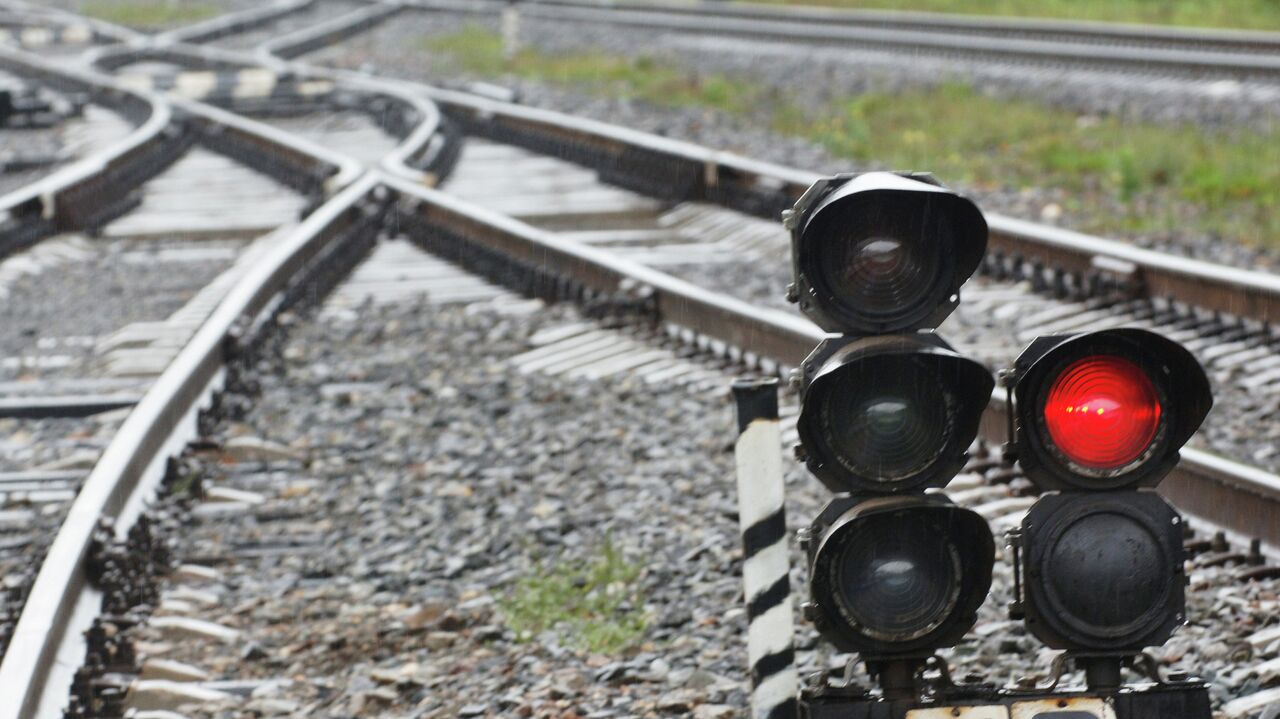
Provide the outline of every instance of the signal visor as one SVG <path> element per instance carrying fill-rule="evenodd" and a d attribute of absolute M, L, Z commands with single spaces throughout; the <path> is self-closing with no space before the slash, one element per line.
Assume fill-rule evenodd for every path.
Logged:
<path fill-rule="evenodd" d="M 789 221 L 793 234 L 793 287 L 791 293 L 803 313 L 826 331 L 866 335 L 934 328 L 959 305 L 959 288 L 979 266 L 986 247 L 988 228 L 981 211 L 971 201 L 936 184 L 931 176 L 873 172 L 856 175 L 845 175 L 818 182 L 799 201 Z"/>
<path fill-rule="evenodd" d="M 841 338 L 824 341 L 805 362 L 801 412 L 796 424 L 807 468 L 834 492 L 897 493 L 942 486 L 962 468 L 995 384 L 984 365 L 955 353 L 940 337 L 928 332 L 909 335 L 892 335 L 855 339 Z"/>
<path fill-rule="evenodd" d="M 1044 490 L 1114 490 L 1153 486 L 1176 465 L 1181 447 L 1201 425 L 1213 402 L 1205 371 L 1184 347 L 1152 332 L 1131 327 L 1076 335 L 1051 335 L 1037 338 L 1017 360 L 1014 377 L 1015 443 L 1018 459 L 1027 476 Z"/>

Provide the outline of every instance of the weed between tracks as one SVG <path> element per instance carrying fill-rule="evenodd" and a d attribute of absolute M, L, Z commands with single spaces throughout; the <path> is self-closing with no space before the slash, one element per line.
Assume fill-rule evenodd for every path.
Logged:
<path fill-rule="evenodd" d="M 1280 28 L 1280 5 L 1272 0 L 746 0 L 753 3 L 791 5 L 818 5 L 848 8 L 902 10 L 1025 17 L 1038 17 L 1098 21 L 1276 30 Z"/>
<path fill-rule="evenodd" d="M 549 630 L 559 631 L 566 644 L 598 653 L 613 653 L 636 642 L 646 629 L 647 619 L 642 610 L 639 583 L 640 567 L 627 561 L 607 539 L 599 556 L 586 565 L 562 560 L 546 568 L 542 574 L 521 579 L 500 605 L 509 626 L 524 640 Z"/>
<path fill-rule="evenodd" d="M 138 0 L 90 0 L 81 6 L 80 11 L 86 15 L 110 22 L 138 28 L 148 29 L 194 22 L 206 19 L 220 13 L 214 5 L 203 3 L 181 3 Z"/>
<path fill-rule="evenodd" d="M 782 92 L 744 78 L 694 72 L 658 59 L 621 57 L 598 51 L 555 56 L 527 49 L 510 62 L 503 61 L 500 37 L 486 30 L 471 28 L 421 43 L 425 50 L 447 54 L 462 70 L 489 76 L 508 74 L 603 95 L 628 97 L 664 105 L 705 108 L 755 120 L 777 132 L 803 137 L 821 144 L 837 157 L 894 169 L 930 169 L 946 182 L 982 189 L 1062 188 L 1071 196 L 1063 211 L 1082 211 L 1073 226 L 1086 232 L 1198 233 L 1255 245 L 1280 246 L 1280 216 L 1272 211 L 1280 201 L 1280 128 L 1207 130 L 1199 127 L 1127 122 L 1118 118 L 1081 115 L 1032 102 L 988 97 L 963 84 L 953 83 L 902 93 L 870 93 L 837 99 L 820 108 L 803 107 Z"/>

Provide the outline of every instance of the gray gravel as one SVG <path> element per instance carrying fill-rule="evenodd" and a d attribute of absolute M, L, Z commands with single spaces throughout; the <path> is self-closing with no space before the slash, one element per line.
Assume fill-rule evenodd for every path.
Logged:
<path fill-rule="evenodd" d="M 24 419 L 0 418 L 0 472 L 16 472 L 36 470 L 89 470 L 98 456 L 110 441 L 127 412 L 113 411 L 88 418 L 28 420 Z"/>
<path fill-rule="evenodd" d="M 208 485 L 260 493 L 265 501 L 251 506 L 204 504 L 195 511 L 198 522 L 179 539 L 178 557 L 219 568 L 219 602 L 200 616 L 242 631 L 236 645 L 176 640 L 151 627 L 138 635 L 147 654 L 204 666 L 216 680 L 288 680 L 256 690 L 249 711 L 296 716 L 736 716 L 746 705 L 745 651 L 731 446 L 734 422 L 725 391 L 696 396 L 681 388 L 643 386 L 628 378 L 586 383 L 512 372 L 504 359 L 524 351 L 532 332 L 579 319 L 565 306 L 517 320 L 485 311 L 406 304 L 305 325 L 289 341 L 283 375 L 260 377 L 264 392 L 245 421 L 221 426 L 220 438 L 256 437 L 283 447 L 273 465 L 247 461 L 230 451 L 206 456 Z M 607 540 L 643 569 L 637 581 L 649 625 L 638 644 L 618 654 L 592 654 L 555 631 L 521 639 L 510 627 L 502 604 L 518 580 L 554 562 L 586 564 Z M 1189 627 L 1159 653 L 1170 667 L 1205 672 L 1214 679 L 1215 704 L 1260 686 L 1239 658 L 1240 638 L 1269 621 L 1277 606 L 1275 582 L 1237 588 L 1223 569 L 1194 572 Z M 1002 558 L 978 627 L 949 657 L 958 676 L 978 670 L 999 683 L 1048 667 L 1050 655 L 1003 616 L 1010 574 Z M 788 460 L 789 526 L 807 524 L 828 495 Z M 843 666 L 849 658 L 830 654 L 802 623 L 798 654 L 805 669 Z M 196 716 L 233 716 L 234 705 L 196 709 Z M 795 550 L 793 585 L 804 586 Z"/>
<path fill-rule="evenodd" d="M 180 308 L 207 283 L 230 264 L 225 261 L 148 262 L 147 256 L 148 243 L 102 242 L 96 257 L 69 262 L 44 272 L 20 278 L 8 287 L 9 294 L 0 305 L 0 358 L 64 356 L 68 359 L 55 366 L 42 367 L 0 365 L 0 381 L 45 379 L 68 376 L 86 377 L 94 375 L 95 341 L 132 322 L 163 320 Z"/>
<path fill-rule="evenodd" d="M 524 103 L 593 118 L 821 173 L 858 169 L 902 169 L 880 167 L 854 168 L 813 143 L 773 133 L 758 119 L 696 109 L 663 107 L 619 97 L 599 97 L 510 76 L 484 77 L 469 74 L 422 50 L 424 38 L 450 35 L 467 26 L 497 27 L 490 18 L 434 13 L 429 16 L 409 14 L 306 57 L 308 61 L 332 64 L 445 85 L 484 80 L 514 89 Z M 703 71 L 742 76 L 816 101 L 871 90 L 895 90 L 942 82 L 956 75 L 895 57 L 887 65 L 839 51 L 819 51 L 801 58 L 772 52 L 758 42 L 737 50 L 719 41 L 709 46 L 662 34 L 628 32 L 593 25 L 588 33 L 575 26 L 527 21 L 522 26 L 522 41 L 550 52 L 603 49 L 610 54 L 657 57 Z M 1001 96 L 1027 96 L 1046 100 L 1085 113 L 1114 113 L 1172 121 L 1225 122 L 1229 119 L 1178 114 L 1201 106 L 1223 113 L 1252 113 L 1248 122 L 1273 123 L 1269 116 L 1255 116 L 1257 107 L 1280 108 L 1274 97 L 1252 107 L 1215 97 L 1200 103 L 1163 92 L 1137 100 L 1110 84 L 1096 86 L 1083 81 L 1078 86 L 1056 75 L 1042 73 L 1014 84 L 980 76 L 968 78 L 980 91 Z M 1090 226 L 1090 207 L 1070 211 L 1070 194 L 1058 188 L 966 188 L 988 211 L 1070 227 Z M 1182 231 L 1156 234 L 1107 233 L 1111 237 L 1154 249 L 1244 267 L 1274 269 L 1277 265 L 1276 252 L 1222 241 L 1215 237 Z M 1133 90 L 1163 88 L 1162 81 L 1147 78 L 1139 82 L 1126 81 Z M 823 78 L 823 82 L 795 82 L 811 71 Z M 1152 207 L 1143 211 L 1180 213 L 1185 209 Z M 1077 96 L 1084 94 L 1094 101 L 1092 105 Z"/>

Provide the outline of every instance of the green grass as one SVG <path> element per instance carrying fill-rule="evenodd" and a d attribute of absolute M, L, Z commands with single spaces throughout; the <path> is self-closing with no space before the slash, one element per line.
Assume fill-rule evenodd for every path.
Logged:
<path fill-rule="evenodd" d="M 839 157 L 896 168 L 932 171 L 945 181 L 971 187 L 1019 189 L 1032 187 L 1061 188 L 1081 202 L 1092 202 L 1090 231 L 1168 232 L 1180 229 L 1209 232 L 1252 244 L 1276 244 L 1280 237 L 1280 220 L 1273 211 L 1280 201 L 1280 131 L 1208 131 L 1193 127 L 1127 123 L 1115 118 L 1083 117 L 1030 102 L 990 99 L 963 85 L 952 84 L 898 95 L 868 94 L 848 99 L 818 113 L 804 113 L 792 107 L 774 116 L 774 129 L 818 141 Z M 1160 208 L 1155 215 L 1146 208 Z"/>
<path fill-rule="evenodd" d="M 472 25 L 453 34 L 424 41 L 421 45 L 424 50 L 449 56 L 459 67 L 475 74 L 490 75 L 513 72 L 525 78 L 553 84 L 583 88 L 602 95 L 617 95 L 649 100 L 659 99 L 666 105 L 693 105 L 734 113 L 744 113 L 751 110 L 751 94 L 744 92 L 727 78 L 717 75 L 696 77 L 669 65 L 646 58 L 631 59 L 610 55 L 600 51 L 569 55 L 547 55 L 528 50 L 521 52 L 509 63 L 502 58 L 502 41 L 496 34 Z"/>
<path fill-rule="evenodd" d="M 637 643 L 648 623 L 640 607 L 642 599 L 638 584 L 640 567 L 627 561 L 607 539 L 599 556 L 588 563 L 562 562 L 542 568 L 541 573 L 521 579 L 499 606 L 507 623 L 522 639 L 529 639 L 548 630 L 557 630 L 567 645 L 597 653 L 613 653 Z"/>
<path fill-rule="evenodd" d="M 1200 231 L 1249 244 L 1280 246 L 1280 128 L 1207 130 L 1195 127 L 1126 122 L 1116 118 L 1083 116 L 1033 102 L 989 98 L 962 84 L 944 84 L 931 89 L 896 94 L 872 93 L 838 99 L 821 108 L 802 108 L 786 95 L 743 78 L 691 73 L 663 60 L 621 58 L 600 51 L 553 56 L 526 50 L 509 62 L 502 60 L 500 39 L 488 31 L 472 28 L 422 43 L 425 50 L 446 55 L 462 70 L 490 76 L 509 74 L 602 95 L 623 96 L 665 105 L 706 108 L 753 120 L 770 129 L 820 143 L 835 156 L 848 159 L 852 170 L 867 167 L 932 171 L 945 182 L 961 187 L 991 189 L 1060 188 L 1070 198 L 1062 204 L 1068 213 L 1088 206 L 1087 223 L 1074 222 L 1080 230 L 1102 233 Z"/>
<path fill-rule="evenodd" d="M 170 0 L 89 0 L 81 5 L 80 9 L 83 14 L 106 21 L 138 28 L 149 29 L 196 22 L 219 14 L 218 8 L 210 4 L 195 2 L 178 2 Z"/>
<path fill-rule="evenodd" d="M 1280 4 L 1273 0 L 748 0 L 749 2 L 799 6 L 804 5 L 852 8 L 904 10 L 968 14 L 1055 18 L 1097 21 L 1272 30 L 1280 30 Z"/>

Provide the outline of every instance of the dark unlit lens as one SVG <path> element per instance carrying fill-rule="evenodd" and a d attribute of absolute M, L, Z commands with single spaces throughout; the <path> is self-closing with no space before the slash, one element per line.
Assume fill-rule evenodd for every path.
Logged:
<path fill-rule="evenodd" d="M 1077 521 L 1061 534 L 1047 558 L 1043 573 L 1049 580 L 1060 606 L 1077 621 L 1088 623 L 1104 631 L 1126 630 L 1163 601 L 1169 580 L 1169 567 L 1159 542 L 1146 527 L 1126 515 L 1117 513 L 1094 513 Z"/>
<path fill-rule="evenodd" d="M 950 241 L 948 229 L 934 219 L 928 209 L 899 202 L 885 202 L 875 208 L 855 206 L 831 228 L 830 239 L 823 244 L 819 267 L 828 290 L 853 312 L 868 319 L 885 321 L 910 314 L 937 301 L 937 289 L 941 282 L 944 263 L 943 250 Z"/>
<path fill-rule="evenodd" d="M 951 541 L 926 519 L 905 514 L 875 517 L 852 528 L 853 534 L 842 545 L 844 554 L 837 563 L 839 598 L 849 616 L 855 620 L 863 632 L 886 640 L 901 641 L 923 636 L 947 618 L 956 605 L 959 568 L 959 555 Z"/>
<path fill-rule="evenodd" d="M 945 399 L 946 390 L 936 374 L 912 361 L 900 359 L 896 361 L 868 362 L 846 369 L 824 396 L 822 408 L 829 441 L 842 465 L 860 476 L 890 482 L 913 476 L 934 462 L 945 446 L 949 437 L 948 404 Z"/>

